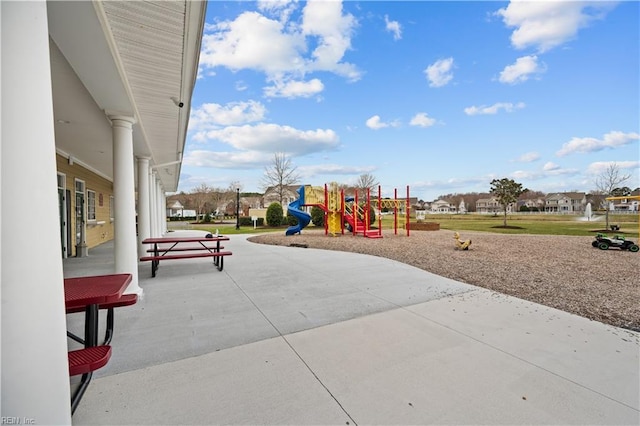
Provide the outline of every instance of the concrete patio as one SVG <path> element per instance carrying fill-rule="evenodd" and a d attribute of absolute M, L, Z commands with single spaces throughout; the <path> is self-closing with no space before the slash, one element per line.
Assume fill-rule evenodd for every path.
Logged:
<path fill-rule="evenodd" d="M 107 366 L 97 372 L 72 420 L 76 424 L 576 424 L 640 424 L 640 335 L 550 308 L 443 278 L 398 262 L 360 254 L 261 245 L 248 242 L 245 235 L 235 235 L 223 245 L 233 253 L 219 273 L 207 258 L 162 262 L 156 278 L 151 278 L 150 263 L 139 264 L 140 283 L 145 295 L 135 306 L 117 309 L 112 358 Z M 64 261 L 65 277 L 113 273 L 113 244 L 107 243 L 90 250 L 88 258 L 69 258 Z M 83 314 L 68 315 L 69 330 L 82 331 Z"/>

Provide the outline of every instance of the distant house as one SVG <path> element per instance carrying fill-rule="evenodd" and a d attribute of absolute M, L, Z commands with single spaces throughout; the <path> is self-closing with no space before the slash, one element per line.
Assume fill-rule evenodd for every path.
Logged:
<path fill-rule="evenodd" d="M 625 199 L 613 200 L 609 201 L 609 211 L 626 211 L 639 212 L 639 202 L 637 199 L 627 198 L 623 198 Z M 640 190 L 636 190 L 630 193 L 630 197 L 636 197 L 640 195 Z"/>
<path fill-rule="evenodd" d="M 297 191 L 301 185 L 288 185 L 283 188 L 283 194 L 282 203 L 280 203 L 280 196 L 277 190 L 277 186 L 271 186 L 266 189 L 263 198 L 264 207 L 267 207 L 274 202 L 282 205 L 284 213 L 285 212 L 289 204 L 300 197 Z"/>
<path fill-rule="evenodd" d="M 448 201 L 440 199 L 431 203 L 431 207 L 430 209 L 431 213 L 454 213 L 457 211 L 457 207 L 453 205 L 451 205 Z"/>
<path fill-rule="evenodd" d="M 479 199 L 476 202 L 476 212 L 485 214 L 490 213 L 495 213 L 502 212 L 502 206 L 495 197 Z"/>
<path fill-rule="evenodd" d="M 562 193 L 556 193 L 547 195 L 545 199 L 545 206 L 544 208 L 545 212 L 554 213 L 580 213 L 584 212 L 587 203 L 586 198 L 586 193 L 582 192 L 566 192 Z"/>
<path fill-rule="evenodd" d="M 523 205 L 525 207 L 529 210 L 537 211 L 543 211 L 544 209 L 545 204 L 545 200 L 541 199 L 526 199 L 524 200 L 519 200 L 517 203 L 517 207 L 519 211 Z"/>
<path fill-rule="evenodd" d="M 167 211 L 166 215 L 167 217 L 182 216 L 182 211 L 184 207 L 180 201 L 176 200 L 174 202 L 167 206 Z"/>

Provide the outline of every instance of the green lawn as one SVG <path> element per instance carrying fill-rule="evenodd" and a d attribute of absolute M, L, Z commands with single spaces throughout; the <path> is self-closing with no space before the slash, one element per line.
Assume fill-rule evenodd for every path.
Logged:
<path fill-rule="evenodd" d="M 542 214 L 516 214 L 507 216 L 507 228 L 502 227 L 503 223 L 503 216 L 482 215 L 476 214 L 454 215 L 438 214 L 440 215 L 427 215 L 424 221 L 440 223 L 440 229 L 456 231 L 470 231 L 489 232 L 509 234 L 535 234 L 558 235 L 595 236 L 596 231 L 605 229 L 605 216 L 597 216 L 590 221 L 582 221 L 579 216 Z M 214 233 L 217 229 L 219 233 L 225 235 L 257 233 L 280 232 L 284 234 L 287 226 L 282 226 L 277 228 L 265 227 L 241 226 L 239 230 L 235 230 L 235 224 L 191 224 L 178 227 L 169 223 L 169 229 L 199 229 Z M 623 234 L 629 238 L 639 238 L 638 231 L 638 215 L 630 214 L 619 215 L 611 214 L 609 220 L 610 225 L 615 224 L 620 226 L 619 234 Z M 383 230 L 393 230 L 393 215 L 385 215 L 383 219 Z M 308 229 L 323 229 L 311 225 Z M 402 226 L 403 220 L 399 220 L 398 227 Z M 373 226 L 378 227 L 378 220 Z M 609 231 L 610 235 L 616 232 Z M 410 221 L 415 222 L 414 217 Z"/>
<path fill-rule="evenodd" d="M 215 233 L 217 229 L 219 233 L 223 235 L 244 234 L 252 234 L 274 232 L 282 232 L 284 235 L 287 226 L 277 227 L 279 228 L 265 227 L 258 227 L 255 229 L 251 226 L 241 226 L 239 230 L 236 230 L 235 224 L 229 224 L 225 223 L 221 224 L 203 224 L 194 224 L 184 225 L 172 224 L 168 221 L 168 226 L 170 230 L 175 229 L 192 229 L 203 230 L 208 232 Z"/>
<path fill-rule="evenodd" d="M 503 227 L 503 216 L 471 214 L 459 215 L 427 215 L 424 221 L 440 223 L 440 229 L 459 231 L 467 230 L 471 231 L 490 232 L 510 234 L 535 234 L 593 236 L 596 230 L 604 230 L 606 222 L 604 216 L 596 216 L 590 221 L 583 221 L 581 217 L 568 215 L 534 214 L 521 214 L 507 215 L 507 228 Z M 609 225 L 620 225 L 620 232 L 630 237 L 638 237 L 638 215 L 628 214 L 619 215 L 611 214 L 609 218 Z M 383 220 L 383 229 L 393 229 L 393 216 L 386 216 Z"/>

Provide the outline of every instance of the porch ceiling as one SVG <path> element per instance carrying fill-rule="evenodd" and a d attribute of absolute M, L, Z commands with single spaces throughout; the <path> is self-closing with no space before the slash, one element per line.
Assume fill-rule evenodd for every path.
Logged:
<path fill-rule="evenodd" d="M 135 155 L 149 157 L 162 182 L 165 191 L 172 192 L 177 190 L 190 108 L 192 91 L 195 83 L 206 5 L 204 1 L 173 0 L 165 1 L 48 2 L 49 30 L 52 41 L 52 74 L 57 148 L 108 178 L 112 178 L 112 153 L 111 130 L 105 112 L 114 112 L 135 116 L 137 120 L 133 131 Z"/>

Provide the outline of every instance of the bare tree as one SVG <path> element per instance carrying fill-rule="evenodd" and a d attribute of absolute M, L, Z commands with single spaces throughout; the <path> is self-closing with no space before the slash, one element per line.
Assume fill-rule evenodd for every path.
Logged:
<path fill-rule="evenodd" d="M 197 212 L 197 221 L 199 221 L 207 203 L 210 199 L 213 188 L 202 182 L 201 184 L 193 188 L 191 192 L 193 199 Z"/>
<path fill-rule="evenodd" d="M 602 173 L 596 177 L 595 184 L 598 192 L 606 196 L 606 197 L 614 195 L 614 192 L 625 182 L 630 179 L 631 175 L 627 175 L 621 174 L 619 166 L 615 163 L 610 163 Z M 609 229 L 609 209 L 608 204 L 605 200 L 605 207 L 606 229 Z"/>
<path fill-rule="evenodd" d="M 226 213 L 235 215 L 236 211 L 237 204 L 237 199 L 239 195 L 243 190 L 243 185 L 238 181 L 232 181 L 228 186 L 225 192 L 226 209 Z M 240 207 L 238 210 L 242 210 Z"/>
<path fill-rule="evenodd" d="M 375 176 L 369 173 L 365 173 L 360 175 L 355 185 L 356 189 L 361 196 L 365 197 L 368 190 L 377 195 L 377 188 L 379 184 Z"/>
<path fill-rule="evenodd" d="M 265 190 L 269 187 L 274 187 L 275 190 L 278 196 L 279 202 L 282 205 L 286 189 L 287 186 L 296 184 L 300 179 L 297 169 L 289 158 L 283 153 L 275 153 L 272 163 L 269 167 L 265 167 L 265 174 L 263 178 L 263 185 Z"/>
<path fill-rule="evenodd" d="M 216 213 L 220 213 L 220 207 L 225 203 L 226 199 L 226 191 L 221 188 L 217 187 L 212 189 L 210 196 L 211 206 L 211 210 Z"/>

